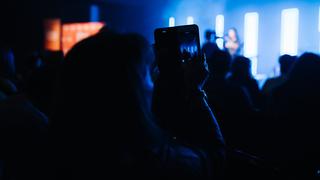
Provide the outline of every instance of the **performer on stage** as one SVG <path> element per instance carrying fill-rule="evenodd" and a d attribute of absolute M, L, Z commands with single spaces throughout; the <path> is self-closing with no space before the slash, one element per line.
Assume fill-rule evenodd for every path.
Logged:
<path fill-rule="evenodd" d="M 240 40 L 236 29 L 234 28 L 230 28 L 227 33 L 227 34 L 224 38 L 224 43 L 225 41 L 224 48 L 225 50 L 230 53 L 231 56 L 234 57 L 238 55 L 240 55 L 242 44 L 241 45 Z"/>

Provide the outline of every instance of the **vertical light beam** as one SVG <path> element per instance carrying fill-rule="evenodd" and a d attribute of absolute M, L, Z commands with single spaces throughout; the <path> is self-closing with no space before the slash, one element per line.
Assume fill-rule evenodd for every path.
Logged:
<path fill-rule="evenodd" d="M 174 17 L 170 17 L 169 20 L 169 27 L 174 27 L 175 25 L 175 18 Z"/>
<path fill-rule="evenodd" d="M 319 7 L 319 11 L 318 22 L 319 20 L 318 25 L 318 32 L 320 33 L 320 5 Z M 319 38 L 319 53 L 320 51 L 320 36 Z M 319 35 L 320 35 L 320 34 L 319 34 Z"/>
<path fill-rule="evenodd" d="M 91 5 L 90 8 L 90 22 L 99 22 L 100 18 L 100 16 L 99 7 L 96 5 Z"/>
<path fill-rule="evenodd" d="M 218 15 L 216 16 L 215 25 L 215 29 L 217 37 L 223 37 L 224 33 L 224 16 L 222 15 Z"/>
<path fill-rule="evenodd" d="M 192 16 L 188 16 L 187 19 L 187 25 L 195 24 L 194 23 L 194 18 Z"/>
<path fill-rule="evenodd" d="M 251 59 L 252 63 L 252 74 L 255 75 L 257 74 L 257 68 L 258 58 L 257 60 L 258 52 L 258 47 L 259 27 L 259 14 L 256 12 L 250 12 L 245 14 L 244 25 L 244 56 Z"/>
<path fill-rule="evenodd" d="M 221 15 L 217 15 L 215 21 L 215 29 L 217 38 L 216 42 L 219 48 L 222 49 L 223 49 L 224 43 L 223 37 L 224 35 L 224 16 L 220 14 Z"/>
<path fill-rule="evenodd" d="M 298 43 L 299 23 L 299 9 L 295 8 L 290 8 L 292 9 L 286 9 L 282 10 L 281 19 L 281 45 L 280 54 L 282 55 L 286 54 L 293 55 L 297 55 L 298 53 Z"/>

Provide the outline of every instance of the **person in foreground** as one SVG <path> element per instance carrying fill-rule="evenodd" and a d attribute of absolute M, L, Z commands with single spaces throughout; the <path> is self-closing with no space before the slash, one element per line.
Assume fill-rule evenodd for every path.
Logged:
<path fill-rule="evenodd" d="M 108 31 L 104 31 L 77 44 L 67 55 L 63 69 L 60 76 L 57 108 L 50 131 L 53 143 L 54 164 L 53 169 L 55 175 L 54 179 L 102 179 L 109 178 L 120 179 L 128 177 L 135 179 L 211 179 L 212 169 L 208 164 L 212 164 L 207 156 L 206 150 L 184 145 L 173 140 L 155 123 L 148 99 L 152 92 L 153 87 L 150 75 L 150 67 L 153 59 L 151 49 L 147 41 L 139 35 L 131 34 L 121 35 Z"/>

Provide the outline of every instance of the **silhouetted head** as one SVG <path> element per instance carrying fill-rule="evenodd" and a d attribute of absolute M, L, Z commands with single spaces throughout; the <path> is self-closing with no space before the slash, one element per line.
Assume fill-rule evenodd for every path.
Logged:
<path fill-rule="evenodd" d="M 208 65 L 210 73 L 212 76 L 225 77 L 230 70 L 231 61 L 231 57 L 230 54 L 224 51 L 218 50 L 210 57 L 207 60 Z"/>
<path fill-rule="evenodd" d="M 2 48 L 1 50 L 0 48 L 0 77 L 11 79 L 14 79 L 16 75 L 16 71 L 14 55 L 13 51 L 10 49 L 6 49 Z"/>
<path fill-rule="evenodd" d="M 252 78 L 251 67 L 251 63 L 250 59 L 247 58 L 243 56 L 236 56 L 232 64 L 231 69 L 232 76 L 243 80 L 250 78 Z"/>
<path fill-rule="evenodd" d="M 292 66 L 295 62 L 297 58 L 296 56 L 284 55 L 283 55 L 279 57 L 279 62 L 280 66 L 281 74 L 284 75 L 288 73 Z"/>
<path fill-rule="evenodd" d="M 320 87 L 320 83 L 319 85 L 320 79 L 320 56 L 312 53 L 306 53 L 301 56 L 298 59 L 291 69 L 288 80 L 290 84 L 294 85 L 303 89 L 317 90 L 319 94 Z"/>
<path fill-rule="evenodd" d="M 61 92 L 57 110 L 58 116 L 62 124 L 58 128 L 63 128 L 64 134 L 72 133 L 78 135 L 80 140 L 83 135 L 83 131 L 89 132 L 87 139 L 94 138 L 105 141 L 119 148 L 119 146 L 124 146 L 138 148 L 145 147 L 146 144 L 154 142 L 157 132 L 157 128 L 152 120 L 147 101 L 146 86 L 146 80 L 150 79 L 148 71 L 148 66 L 151 62 L 149 58 L 151 47 L 147 41 L 139 35 L 122 35 L 102 32 L 80 42 L 67 54 L 64 67 L 61 74 L 60 91 Z M 91 142 L 83 141 L 84 145 Z M 100 144 L 94 144 L 92 146 L 99 146 Z"/>
<path fill-rule="evenodd" d="M 142 88 L 146 96 L 147 94 L 145 93 L 149 93 L 147 97 L 145 98 L 151 98 L 151 94 L 153 89 L 152 72 L 152 67 L 154 63 L 155 60 L 153 52 L 149 42 L 143 37 L 137 34 L 128 34 L 123 36 L 125 39 L 126 51 L 127 57 L 126 55 L 125 59 L 129 59 L 131 60 L 127 63 L 130 63 L 133 69 L 138 73 L 138 77 L 136 78 L 139 78 L 137 83 L 143 82 L 142 83 L 144 84 L 140 84 L 141 88 Z"/>
<path fill-rule="evenodd" d="M 206 30 L 205 35 L 205 39 L 208 41 L 215 41 L 216 39 L 216 32 L 213 30 Z"/>
<path fill-rule="evenodd" d="M 24 87 L 25 93 L 29 99 L 37 108 L 48 116 L 50 116 L 52 112 L 53 101 L 56 81 L 57 81 L 57 75 L 60 67 L 63 60 L 63 51 L 46 51 L 41 55 L 36 52 L 32 54 L 26 62 L 27 72 L 24 82 Z"/>

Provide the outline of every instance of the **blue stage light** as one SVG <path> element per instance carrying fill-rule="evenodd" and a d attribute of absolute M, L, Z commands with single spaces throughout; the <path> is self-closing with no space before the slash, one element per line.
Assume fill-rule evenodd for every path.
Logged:
<path fill-rule="evenodd" d="M 90 8 L 90 22 L 99 22 L 100 19 L 99 8 L 97 5 L 91 5 Z"/>

